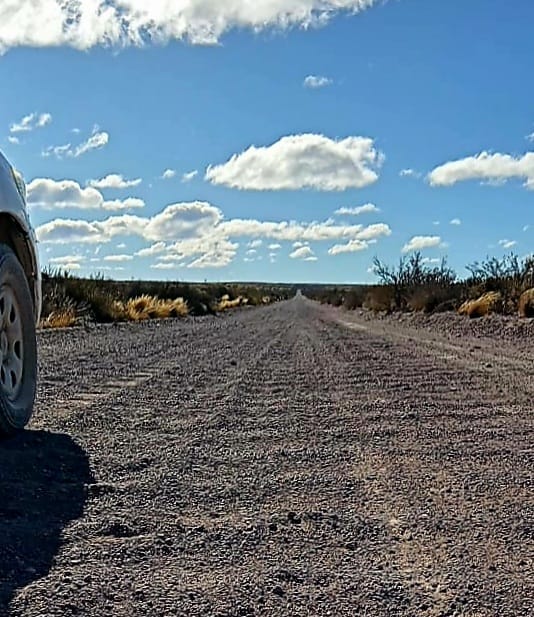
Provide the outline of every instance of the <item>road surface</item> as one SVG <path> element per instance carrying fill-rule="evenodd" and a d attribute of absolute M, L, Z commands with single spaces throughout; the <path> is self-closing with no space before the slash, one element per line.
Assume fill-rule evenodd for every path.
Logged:
<path fill-rule="evenodd" d="M 533 439 L 534 351 L 526 344 L 520 353 L 510 344 L 465 338 L 454 341 L 394 324 L 362 319 L 298 298 L 278 305 L 210 318 L 46 332 L 39 337 L 41 377 L 36 415 L 29 430 L 14 440 L 0 443 L 0 614 L 19 616 L 221 616 L 424 616 L 513 617 L 534 615 L 534 446 Z"/>

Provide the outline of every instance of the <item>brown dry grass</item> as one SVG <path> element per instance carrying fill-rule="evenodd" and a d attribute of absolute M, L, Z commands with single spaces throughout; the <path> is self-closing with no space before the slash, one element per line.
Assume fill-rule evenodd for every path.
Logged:
<path fill-rule="evenodd" d="M 534 317 L 534 287 L 523 292 L 519 300 L 519 315 L 525 318 L 530 317 Z"/>
<path fill-rule="evenodd" d="M 245 297 L 240 296 L 232 300 L 230 298 L 228 295 L 224 295 L 221 299 L 216 306 L 216 311 L 221 312 L 230 309 L 236 308 L 242 306 L 248 305 L 248 298 L 243 298 Z"/>
<path fill-rule="evenodd" d="M 466 315 L 472 318 L 482 317 L 491 313 L 500 312 L 502 311 L 502 295 L 498 292 L 487 292 L 478 298 L 473 300 L 469 300 L 463 303 L 458 309 L 458 313 L 462 315 Z"/>
<path fill-rule="evenodd" d="M 154 296 L 144 294 L 138 297 L 130 299 L 125 302 L 116 302 L 115 305 L 117 312 L 122 318 L 128 321 L 143 321 L 149 319 L 164 319 L 187 316 L 188 312 L 188 308 L 187 304 L 181 297 L 173 300 L 164 300 Z"/>
<path fill-rule="evenodd" d="M 53 312 L 40 322 L 40 326 L 45 329 L 50 328 L 65 328 L 74 326 L 77 322 L 77 318 L 75 310 L 72 308 L 67 308 L 69 309 L 60 310 Z"/>

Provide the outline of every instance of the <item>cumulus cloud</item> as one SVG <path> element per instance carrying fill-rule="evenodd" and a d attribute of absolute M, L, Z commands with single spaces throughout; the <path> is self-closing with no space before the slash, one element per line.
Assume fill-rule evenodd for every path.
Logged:
<path fill-rule="evenodd" d="M 138 186 L 143 181 L 139 178 L 131 180 L 125 179 L 121 174 L 109 174 L 101 179 L 94 179 L 89 181 L 88 185 L 94 188 L 101 189 L 123 189 Z"/>
<path fill-rule="evenodd" d="M 331 79 L 324 76 L 309 75 L 305 78 L 303 83 L 304 87 L 312 89 L 316 89 L 323 88 L 332 84 L 333 83 Z"/>
<path fill-rule="evenodd" d="M 534 152 L 529 152 L 517 158 L 507 154 L 482 152 L 474 156 L 447 162 L 431 171 L 428 177 L 429 183 L 433 186 L 450 186 L 462 181 L 479 180 L 491 183 L 503 183 L 513 179 L 521 179 L 525 181 L 524 185 L 527 189 L 534 190 Z"/>
<path fill-rule="evenodd" d="M 352 240 L 345 244 L 338 244 L 333 246 L 328 250 L 328 254 L 335 256 L 339 254 L 346 253 L 359 252 L 365 250 L 369 247 L 369 243 L 365 241 L 356 239 Z"/>
<path fill-rule="evenodd" d="M 217 0 L 189 0 L 185 2 L 169 2 L 165 0 L 86 0 L 80 2 L 60 2 L 56 0 L 22 0 L 0 4 L 0 52 L 19 46 L 46 47 L 67 45 L 77 49 L 86 50 L 99 45 L 113 46 L 142 45 L 152 41 L 185 40 L 193 44 L 216 44 L 226 32 L 235 28 L 259 31 L 270 28 L 285 29 L 296 27 L 306 28 L 325 25 L 337 12 L 357 13 L 374 5 L 378 0 L 260 0 L 234 0 L 228 3 Z"/>
<path fill-rule="evenodd" d="M 104 201 L 102 205 L 103 209 L 111 211 L 115 211 L 137 209 L 143 208 L 145 206 L 145 202 L 142 199 L 129 197 L 123 200 L 115 199 L 117 200 L 112 200 Z"/>
<path fill-rule="evenodd" d="M 458 218 L 453 218 L 450 222 L 450 224 L 456 226 L 460 226 L 461 224 L 461 220 Z"/>
<path fill-rule="evenodd" d="M 408 177 L 419 178 L 421 177 L 421 173 L 411 168 L 405 168 L 400 171 L 399 174 L 402 177 Z"/>
<path fill-rule="evenodd" d="M 430 248 L 440 247 L 442 244 L 442 240 L 440 236 L 414 236 L 408 243 L 403 246 L 402 251 L 404 253 L 412 252 Z"/>
<path fill-rule="evenodd" d="M 198 170 L 193 170 L 193 171 L 186 173 L 185 172 L 182 176 L 182 183 L 187 183 L 192 181 L 198 174 Z"/>
<path fill-rule="evenodd" d="M 19 138 L 11 135 L 7 137 L 8 142 L 13 145 L 18 145 L 20 142 Z"/>
<path fill-rule="evenodd" d="M 260 221 L 252 219 L 233 219 L 225 220 L 220 209 L 206 202 L 174 203 L 152 217 L 144 217 L 127 214 L 113 216 L 101 221 L 78 221 L 66 219 L 56 219 L 38 227 L 37 234 L 40 241 L 45 244 L 91 243 L 104 244 L 118 237 L 136 236 L 152 244 L 134 253 L 138 257 L 158 256 L 158 262 L 186 262 L 189 268 L 221 267 L 230 263 L 235 257 L 239 244 L 234 240 L 240 238 L 250 238 L 248 249 L 255 252 L 265 240 L 279 241 L 269 244 L 269 251 L 279 250 L 281 241 L 296 243 L 295 250 L 308 247 L 309 242 L 316 241 L 357 240 L 370 243 L 391 233 L 390 227 L 382 223 L 368 226 L 358 225 L 338 225 L 330 220 L 322 222 L 270 221 Z"/>
<path fill-rule="evenodd" d="M 513 240 L 504 239 L 500 240 L 499 240 L 498 244 L 504 249 L 508 249 L 512 248 L 517 245 L 517 241 Z"/>
<path fill-rule="evenodd" d="M 287 190 L 314 189 L 324 191 L 341 191 L 351 188 L 361 188 L 376 182 L 378 175 L 377 171 L 383 161 L 383 155 L 375 149 L 373 140 L 366 137 L 352 137 L 336 140 L 317 134 L 303 134 L 284 137 L 269 146 L 261 147 L 252 146 L 242 153 L 233 155 L 226 163 L 208 167 L 205 178 L 212 183 L 242 190 Z"/>
<path fill-rule="evenodd" d="M 361 206 L 355 207 L 342 207 L 336 210 L 335 213 L 337 215 L 346 215 L 350 216 L 352 215 L 357 216 L 362 214 L 371 213 L 379 213 L 380 209 L 375 205 L 371 203 L 368 203 Z"/>
<path fill-rule="evenodd" d="M 37 128 L 41 128 L 51 123 L 53 117 L 48 113 L 32 113 L 23 117 L 21 121 L 13 123 L 10 127 L 10 133 L 30 132 Z M 0 7 L 0 17 L 2 12 Z"/>
<path fill-rule="evenodd" d="M 77 270 L 81 268 L 81 262 L 85 260 L 84 256 L 76 255 L 67 255 L 63 256 L 52 257 L 47 260 L 50 265 L 55 265 L 70 270 Z"/>
<path fill-rule="evenodd" d="M 163 173 L 160 179 L 167 180 L 171 179 L 175 177 L 177 172 L 175 170 L 171 169 L 166 169 Z"/>
<path fill-rule="evenodd" d="M 331 247 L 328 251 L 329 254 L 333 256 L 340 254 L 358 252 L 365 250 L 372 244 L 376 243 L 379 238 L 391 235 L 391 230 L 388 225 L 381 223 L 368 226 L 355 233 L 353 237 L 345 244 L 337 244 Z"/>
<path fill-rule="evenodd" d="M 108 255 L 104 257 L 104 261 L 110 262 L 114 262 L 118 263 L 131 261 L 133 260 L 133 256 L 132 255 L 124 254 L 117 254 L 113 255 Z"/>
<path fill-rule="evenodd" d="M 141 249 L 135 253 L 136 256 L 143 257 L 149 257 L 159 255 L 165 251 L 167 245 L 163 242 L 158 242 L 153 244 L 149 247 Z"/>
<path fill-rule="evenodd" d="M 298 248 L 288 255 L 293 259 L 297 259 L 305 261 L 317 261 L 317 258 L 314 253 L 310 246 L 303 246 Z"/>
<path fill-rule="evenodd" d="M 106 201 L 98 190 L 90 186 L 83 189 L 77 182 L 70 180 L 64 180 L 58 181 L 48 178 L 36 178 L 27 185 L 27 202 L 30 207 L 38 207 L 47 210 L 70 208 L 80 209 L 122 210 L 143 208 L 145 204 L 143 200 L 136 198 L 128 198 L 124 200 L 118 200 Z"/>

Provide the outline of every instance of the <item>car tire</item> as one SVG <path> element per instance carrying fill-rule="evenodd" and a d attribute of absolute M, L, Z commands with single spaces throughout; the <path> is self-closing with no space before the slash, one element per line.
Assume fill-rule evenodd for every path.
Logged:
<path fill-rule="evenodd" d="M 36 393 L 37 379 L 37 351 L 35 322 L 33 302 L 27 279 L 20 263 L 12 250 L 4 244 L 0 244 L 0 434 L 9 435 L 24 428 L 32 415 Z"/>

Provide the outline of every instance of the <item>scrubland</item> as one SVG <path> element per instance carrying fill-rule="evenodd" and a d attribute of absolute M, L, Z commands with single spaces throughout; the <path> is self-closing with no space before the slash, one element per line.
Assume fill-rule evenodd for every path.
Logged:
<path fill-rule="evenodd" d="M 411 256 L 402 258 L 397 266 L 389 266 L 374 258 L 374 270 L 379 280 L 378 285 L 336 286 L 309 286 L 303 290 L 306 295 L 321 302 L 350 309 L 364 308 L 377 313 L 411 312 L 434 313 L 453 311 L 474 318 L 496 313 L 504 315 L 517 315 L 524 318 L 534 317 L 534 257 L 520 258 L 512 254 L 500 258 L 490 258 L 468 265 L 469 276 L 462 279 L 443 261 L 438 265 L 429 265 L 419 252 Z"/>

